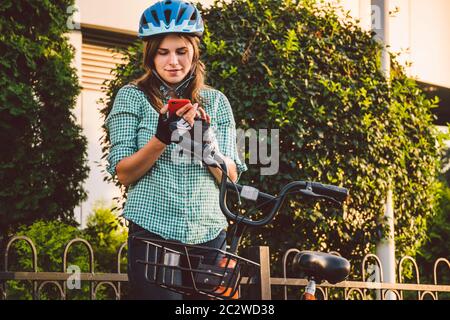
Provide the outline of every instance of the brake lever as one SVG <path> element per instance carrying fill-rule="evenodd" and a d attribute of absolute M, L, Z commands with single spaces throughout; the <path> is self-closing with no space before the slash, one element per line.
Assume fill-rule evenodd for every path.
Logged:
<path fill-rule="evenodd" d="M 299 192 L 307 196 L 315 198 L 323 199 L 328 200 L 332 202 L 337 205 L 341 206 L 343 204 L 334 198 L 329 196 L 325 196 L 320 194 L 318 194 L 312 191 L 312 189 L 308 188 L 308 186 L 307 185 L 306 189 L 300 190 Z"/>

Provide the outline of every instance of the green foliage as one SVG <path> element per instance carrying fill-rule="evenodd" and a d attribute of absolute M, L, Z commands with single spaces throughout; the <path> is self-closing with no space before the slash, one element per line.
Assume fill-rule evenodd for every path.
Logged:
<path fill-rule="evenodd" d="M 29 226 L 21 226 L 16 234 L 26 236 L 32 240 L 37 250 L 37 263 L 38 271 L 55 272 L 63 272 L 63 255 L 65 247 L 70 240 L 82 236 L 80 231 L 75 227 L 71 226 L 59 221 L 43 221 L 39 220 Z M 13 271 L 33 271 L 32 258 L 32 252 L 30 246 L 24 241 L 16 241 L 10 251 L 10 258 L 8 266 L 8 270 Z M 69 251 L 67 265 L 75 265 L 79 266 L 82 272 L 89 272 L 89 258 L 87 249 L 82 245 L 73 245 Z M 8 292 L 8 299 L 31 299 L 32 292 L 30 283 L 26 281 L 9 281 L 7 290 Z M 43 290 L 42 299 L 48 298 L 47 291 Z M 52 298 L 59 298 L 57 294 Z M 79 293 L 75 298 L 82 296 Z M 82 288 L 86 291 L 85 287 Z"/>
<path fill-rule="evenodd" d="M 37 250 L 38 271 L 53 272 L 63 272 L 63 256 L 64 250 L 69 241 L 76 238 L 86 239 L 94 250 L 94 272 L 106 272 L 117 273 L 117 256 L 119 248 L 127 240 L 127 230 L 118 224 L 118 219 L 113 209 L 107 207 L 102 203 L 97 203 L 93 209 L 93 213 L 89 218 L 86 230 L 81 230 L 59 221 L 37 221 L 30 226 L 22 226 L 17 234 L 29 237 L 33 242 Z M 8 270 L 23 271 L 33 271 L 31 247 L 24 241 L 17 241 L 10 251 L 10 261 L 8 265 Z M 67 266 L 74 265 L 78 266 L 82 272 L 90 272 L 89 251 L 83 243 L 74 243 L 68 251 Z M 29 281 L 8 281 L 8 299 L 31 299 L 32 288 Z M 89 299 L 89 283 L 82 283 L 81 290 L 67 290 L 68 299 Z M 59 292 L 53 292 L 50 285 L 41 292 L 41 299 L 59 298 Z M 99 287 L 96 298 L 100 300 L 108 297 L 112 299 L 116 298 L 110 295 L 109 287 Z M 121 267 L 121 272 L 126 272 L 126 249 L 122 252 Z"/>
<path fill-rule="evenodd" d="M 95 249 L 96 271 L 105 272 L 117 272 L 117 256 L 120 246 L 127 241 L 127 229 L 120 224 L 117 215 L 117 211 L 112 207 L 107 207 L 104 203 L 100 202 L 93 207 L 93 213 L 89 216 L 86 229 L 83 230 L 86 240 L 88 240 Z M 122 252 L 121 271 L 125 273 L 126 259 L 126 251 Z"/>
<path fill-rule="evenodd" d="M 339 209 L 331 208 L 323 203 L 307 203 L 299 196 L 292 196 L 285 204 L 273 224 L 262 229 L 251 229 L 242 246 L 270 245 L 273 261 L 273 274 L 281 275 L 281 255 L 289 248 L 335 251 L 352 260 L 356 278 L 363 255 L 372 251 L 385 230 L 382 219 L 387 191 L 390 186 L 394 191 L 396 223 L 395 232 L 397 255 L 414 254 L 425 238 L 427 221 L 435 215 L 438 184 L 436 178 L 439 167 L 440 145 L 443 139 L 434 128 L 430 109 L 436 106 L 437 100 L 427 100 L 414 81 L 408 78 L 392 55 L 392 75 L 389 83 L 380 71 L 380 48 L 370 32 L 363 31 L 345 13 L 344 18 L 339 18 L 336 9 L 330 5 L 317 5 L 315 1 L 237 0 L 232 2 L 216 1 L 212 7 L 202 9 L 207 29 L 202 41 L 202 59 L 207 67 L 208 83 L 226 94 L 232 105 L 238 129 L 280 129 L 280 171 L 275 176 L 260 176 L 260 165 L 249 165 L 249 171 L 242 176 L 240 182 L 255 185 L 262 191 L 274 194 L 285 184 L 293 180 L 310 180 L 343 186 L 350 189 L 351 199 L 345 209 L 345 216 Z M 143 72 L 141 65 L 141 44 L 137 43 L 126 54 L 130 63 L 115 70 L 116 79 L 108 83 L 107 97 L 102 113 L 107 116 L 119 88 Z M 109 140 L 105 131 L 104 150 L 106 156 Z"/>
<path fill-rule="evenodd" d="M 73 49 L 68 43 L 66 22 L 69 16 L 67 8 L 74 4 L 74 0 L 36 1 L 15 1 L 5 0 L 0 5 L 0 53 L 0 142 L 2 149 L 0 156 L 0 237 L 13 232 L 20 224 L 30 224 L 39 219 L 45 220 L 60 219 L 74 225 L 73 208 L 87 197 L 81 183 L 87 178 L 88 168 L 86 164 L 86 140 L 72 113 L 80 89 L 75 69 L 70 66 L 73 56 Z"/>
<path fill-rule="evenodd" d="M 435 259 L 441 257 L 449 259 L 450 255 L 450 190 L 449 185 L 445 183 L 441 191 L 442 193 L 440 209 L 440 212 L 430 224 L 429 233 L 428 231 L 429 242 L 427 243 L 426 250 L 421 251 L 421 254 L 425 256 L 428 260 Z"/>
<path fill-rule="evenodd" d="M 439 200 L 438 212 L 434 218 L 429 222 L 428 226 L 427 239 L 423 246 L 419 249 L 418 254 L 417 261 L 420 268 L 421 280 L 430 283 L 434 283 L 434 264 L 438 258 L 444 258 L 449 259 L 450 255 L 450 171 L 448 167 L 450 163 L 450 149 L 447 149 L 443 161 L 446 167 L 441 177 L 442 182 L 439 191 Z M 437 284 L 450 284 L 450 277 L 448 274 L 448 267 L 444 263 L 440 263 L 437 269 Z"/>

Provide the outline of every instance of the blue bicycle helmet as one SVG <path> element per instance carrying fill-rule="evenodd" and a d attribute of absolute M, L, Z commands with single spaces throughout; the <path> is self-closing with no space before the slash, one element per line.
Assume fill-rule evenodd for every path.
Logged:
<path fill-rule="evenodd" d="M 200 37 L 203 33 L 204 29 L 203 21 L 197 8 L 190 2 L 175 0 L 166 0 L 155 3 L 144 11 L 140 20 L 138 37 L 142 39 L 160 34 L 173 33 L 179 33 L 192 34 Z"/>

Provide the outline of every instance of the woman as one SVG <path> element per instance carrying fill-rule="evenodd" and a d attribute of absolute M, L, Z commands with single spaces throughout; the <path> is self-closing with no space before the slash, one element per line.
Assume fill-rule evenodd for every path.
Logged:
<path fill-rule="evenodd" d="M 168 98 L 186 98 L 192 102 L 177 110 L 176 114 L 190 131 L 200 120 L 215 131 L 217 138 L 207 142 L 216 145 L 216 152 L 220 152 L 228 168 L 229 179 L 236 181 L 240 173 L 246 170 L 245 164 L 241 163 L 237 155 L 235 122 L 230 105 L 224 94 L 204 84 L 205 68 L 199 57 L 199 41 L 204 29 L 200 14 L 193 4 L 182 1 L 161 1 L 145 9 L 140 21 L 139 36 L 145 43 L 143 64 L 146 72 L 142 77 L 120 89 L 114 101 L 113 107 L 105 122 L 112 142 L 108 160 L 108 172 L 129 188 L 123 216 L 129 221 L 128 258 L 128 273 L 133 299 L 183 299 L 182 295 L 153 285 L 145 281 L 144 266 L 135 261 L 145 257 L 145 244 L 132 240 L 131 236 L 136 235 L 159 239 L 177 240 L 183 243 L 201 245 L 225 250 L 227 222 L 219 207 L 218 198 L 219 191 L 215 180 L 220 181 L 222 173 L 219 169 L 206 166 L 197 161 L 181 161 L 176 143 L 172 143 L 173 135 L 169 122 L 174 116 L 166 117 Z M 208 259 L 212 259 L 207 252 L 198 252 Z M 182 158 L 190 159 L 184 154 Z"/>

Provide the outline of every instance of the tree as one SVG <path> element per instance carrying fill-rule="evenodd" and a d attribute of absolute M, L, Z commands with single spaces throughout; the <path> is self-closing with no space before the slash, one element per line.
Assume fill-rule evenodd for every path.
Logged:
<path fill-rule="evenodd" d="M 86 139 L 72 112 L 80 89 L 75 69 L 70 66 L 73 56 L 73 48 L 68 44 L 67 31 L 68 7 L 74 4 L 74 0 L 38 1 L 15 1 L 5 0 L 0 5 L 0 66 L 0 142 L 2 149 L 0 156 L 0 238 L 12 232 L 21 224 L 30 224 L 39 219 L 50 220 L 57 219 L 75 225 L 73 209 L 87 196 L 82 184 L 87 177 L 88 169 L 86 162 Z"/>
<path fill-rule="evenodd" d="M 391 54 L 393 72 L 389 83 L 380 71 L 380 45 L 374 40 L 373 33 L 364 31 L 346 14 L 340 18 L 335 7 L 307 0 L 301 1 L 261 0 L 257 1 L 237 0 L 232 2 L 216 1 L 213 6 L 201 10 L 205 21 L 206 31 L 202 40 L 202 58 L 207 67 L 208 83 L 226 94 L 232 105 L 238 129 L 279 129 L 280 141 L 279 172 L 272 176 L 261 176 L 260 165 L 250 165 L 250 170 L 241 177 L 240 183 L 254 185 L 264 192 L 275 194 L 287 183 L 293 180 L 311 180 L 350 188 L 351 200 L 346 204 L 345 213 L 322 203 L 308 203 L 299 195 L 292 195 L 272 224 L 262 229 L 251 229 L 242 246 L 269 245 L 271 249 L 273 274 L 281 274 L 281 255 L 289 248 L 329 251 L 338 251 L 353 262 L 355 277 L 359 274 L 361 258 L 367 253 L 374 251 L 375 245 L 386 229 L 382 220 L 385 197 L 389 186 L 393 187 L 396 214 L 395 229 L 397 257 L 406 253 L 414 255 L 425 239 L 426 223 L 436 212 L 440 147 L 442 139 L 432 123 L 433 119 L 430 109 L 436 106 L 437 100 L 427 99 L 413 80 L 408 78 L 402 68 Z M 120 87 L 141 74 L 142 45 L 137 43 L 125 53 L 130 62 L 115 69 L 116 78 L 108 83 L 107 98 L 102 112 L 106 116 L 111 109 L 115 95 Z M 106 157 L 109 140 L 105 131 L 104 148 Z"/>

